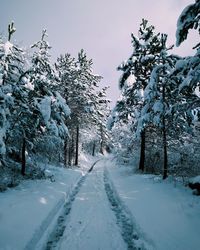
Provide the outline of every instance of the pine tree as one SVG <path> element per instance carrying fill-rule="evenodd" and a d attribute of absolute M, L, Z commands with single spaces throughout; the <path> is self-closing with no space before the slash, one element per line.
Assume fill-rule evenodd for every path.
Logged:
<path fill-rule="evenodd" d="M 125 97 L 123 100 L 118 103 L 118 106 L 122 104 L 125 105 L 125 108 L 128 112 L 126 116 L 131 116 L 138 120 L 141 115 L 141 111 L 144 105 L 144 90 L 146 87 L 150 78 L 151 72 L 156 63 L 156 58 L 159 54 L 162 48 L 160 41 L 160 33 L 156 34 L 154 30 L 154 26 L 148 25 L 148 21 L 143 19 L 140 25 L 139 34 L 139 38 L 138 38 L 132 34 L 132 38 L 133 52 L 131 56 L 127 62 L 121 64 L 117 69 L 123 71 L 119 84 L 122 91 L 122 96 Z M 139 169 L 144 171 L 145 161 L 145 137 L 146 139 L 145 130 L 145 121 L 143 118 L 143 123 L 139 124 L 139 129 L 138 131 L 140 135 L 141 140 L 141 144 Z M 134 115 L 131 113 L 135 113 Z"/>
<path fill-rule="evenodd" d="M 68 147 L 68 161 L 71 165 L 72 159 L 71 159 L 74 155 L 74 164 L 78 166 L 79 145 L 82 131 L 88 124 L 92 122 L 95 108 L 95 92 L 102 77 L 93 74 L 92 66 L 93 64 L 92 60 L 87 58 L 86 54 L 82 49 L 78 55 L 78 59 L 76 60 L 68 54 L 64 56 L 60 56 L 57 61 L 56 68 L 58 69 L 66 99 L 72 112 L 70 118 L 67 122 L 69 129 L 71 139 L 67 141 Z M 67 149 L 67 145 L 65 145 L 65 150 Z"/>
<path fill-rule="evenodd" d="M 24 51 L 16 45 L 11 43 L 11 39 L 13 34 L 16 30 L 13 23 L 8 25 L 8 39 L 5 43 L 1 38 L 0 45 L 0 101 L 0 115 L 1 119 L 0 130 L 1 130 L 0 135 L 0 159 L 3 159 L 3 155 L 5 155 L 6 151 L 10 151 L 8 147 L 7 142 L 12 132 L 13 117 L 17 113 L 16 100 L 16 95 L 20 90 L 18 85 L 18 81 L 25 68 L 25 64 Z"/>
<path fill-rule="evenodd" d="M 167 140 L 167 135 L 171 124 L 172 116 L 172 108 L 174 104 L 177 100 L 177 91 L 178 85 L 173 82 L 170 77 L 170 72 L 174 69 L 176 61 L 178 60 L 178 57 L 173 55 L 168 55 L 168 50 L 173 47 L 167 48 L 166 44 L 167 38 L 167 34 L 162 34 L 160 40 L 162 45 L 162 49 L 156 59 L 156 64 L 151 73 L 151 76 L 147 86 L 144 92 L 145 104 L 142 110 L 140 119 L 140 123 L 152 124 L 157 127 L 161 128 L 162 132 L 163 142 L 163 179 L 167 179 L 168 171 Z"/>
<path fill-rule="evenodd" d="M 48 43 L 45 39 L 46 35 L 46 30 L 44 30 L 42 34 L 42 39 L 31 47 L 36 49 L 33 55 L 31 65 L 27 71 L 22 74 L 19 81 L 21 88 L 26 89 L 23 93 L 18 95 L 19 108 L 23 118 L 15 125 L 16 131 L 21 131 L 22 151 L 22 174 L 25 175 L 25 158 L 24 156 L 27 146 L 31 152 L 35 144 L 40 142 L 43 135 L 48 133 L 50 137 L 55 136 L 62 138 L 68 134 L 68 130 L 65 124 L 65 119 L 70 113 L 69 107 L 67 106 L 66 102 L 57 91 L 57 77 L 54 69 L 50 62 L 50 56 L 48 51 L 50 47 Z"/>

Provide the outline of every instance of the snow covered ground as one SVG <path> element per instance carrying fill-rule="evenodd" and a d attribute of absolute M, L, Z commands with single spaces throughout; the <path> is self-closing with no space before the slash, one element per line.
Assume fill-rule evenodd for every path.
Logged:
<path fill-rule="evenodd" d="M 18 250 L 34 248 L 34 245 L 39 241 L 43 234 L 56 218 L 60 209 L 65 202 L 70 192 L 81 177 L 83 176 L 90 166 L 91 162 L 87 162 L 87 159 L 82 159 L 82 169 L 67 170 L 63 168 L 48 166 L 48 174 L 54 174 L 55 178 L 55 182 L 51 182 L 50 180 L 38 180 L 30 181 L 32 180 L 25 181 L 15 188 L 0 194 L 0 250 Z"/>
<path fill-rule="evenodd" d="M 116 163 L 110 159 L 107 163 L 106 166 L 109 171 L 110 176 L 121 199 L 130 210 L 141 229 L 147 237 L 153 241 L 155 249 L 162 250 L 200 250 L 200 200 L 199 196 L 192 195 L 192 191 L 181 184 L 175 184 L 171 181 L 167 181 L 163 182 L 161 178 L 150 175 L 137 175 L 133 174 L 133 169 L 130 167 L 116 167 Z"/>
<path fill-rule="evenodd" d="M 68 170 L 60 168 L 50 167 L 49 171 L 55 175 L 55 183 L 48 180 L 34 181 L 25 181 L 16 188 L 0 194 L 0 250 L 29 250 L 34 249 L 41 250 L 55 249 L 66 250 L 116 250 L 134 249 L 159 250 L 198 250 L 200 245 L 199 229 L 200 225 L 200 202 L 198 197 L 192 195 L 190 190 L 178 185 L 174 187 L 173 183 L 167 182 L 163 183 L 160 179 L 153 176 L 141 175 L 134 175 L 131 167 L 118 167 L 113 158 L 107 157 L 97 162 L 91 172 L 88 171 L 97 159 L 91 158 L 82 158 L 81 169 Z"/>

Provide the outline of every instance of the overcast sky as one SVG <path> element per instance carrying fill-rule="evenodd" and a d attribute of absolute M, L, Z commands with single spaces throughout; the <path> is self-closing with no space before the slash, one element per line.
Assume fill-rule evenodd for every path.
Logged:
<path fill-rule="evenodd" d="M 139 26 L 142 18 L 148 19 L 156 28 L 157 32 L 167 33 L 169 36 L 169 44 L 175 44 L 176 21 L 179 15 L 186 6 L 194 2 L 194 0 L 0 0 L 0 31 L 7 35 L 7 24 L 13 20 L 17 29 L 14 37 L 17 42 L 28 47 L 36 41 L 40 40 L 42 28 L 46 28 L 49 36 L 48 40 L 52 48 L 52 56 L 54 60 L 62 53 L 70 53 L 75 57 L 81 48 L 85 49 L 89 57 L 93 59 L 94 65 L 94 72 L 104 77 L 102 84 L 110 86 L 109 97 L 114 103 L 119 96 L 118 85 L 118 80 L 121 73 L 116 71 L 116 67 L 130 56 L 132 51 L 131 46 L 131 32 L 137 35 Z M 173 52 L 180 55 L 189 55 L 193 53 L 192 48 L 199 37 L 193 32 L 185 43 Z"/>

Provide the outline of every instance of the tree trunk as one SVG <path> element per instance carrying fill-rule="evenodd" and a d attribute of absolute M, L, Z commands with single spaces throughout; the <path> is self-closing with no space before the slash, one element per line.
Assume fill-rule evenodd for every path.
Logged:
<path fill-rule="evenodd" d="M 92 152 L 92 156 L 95 156 L 95 154 L 96 142 L 94 140 Z"/>
<path fill-rule="evenodd" d="M 78 161 L 79 149 L 79 125 L 77 125 L 76 134 L 76 146 L 75 161 L 75 165 L 77 166 L 78 165 Z"/>
<path fill-rule="evenodd" d="M 101 138 L 100 143 L 100 152 L 103 156 L 103 140 Z"/>
<path fill-rule="evenodd" d="M 21 169 L 21 174 L 24 175 L 25 175 L 26 161 L 25 151 L 26 149 L 26 141 L 25 137 L 23 137 L 22 150 L 22 154 Z"/>
<path fill-rule="evenodd" d="M 72 141 L 69 140 L 68 151 L 68 165 L 71 166 L 72 162 Z"/>
<path fill-rule="evenodd" d="M 163 148 L 164 158 L 163 175 L 163 179 L 166 179 L 168 176 L 168 164 L 167 147 L 167 142 L 166 131 L 165 114 L 165 87 L 164 85 L 162 90 L 163 104 L 163 111 L 162 124 L 163 140 Z"/>
<path fill-rule="evenodd" d="M 104 140 L 103 135 L 103 131 L 102 124 L 100 128 L 101 133 L 100 146 L 100 152 L 103 156 L 103 148 Z"/>
<path fill-rule="evenodd" d="M 74 150 L 75 152 L 74 147 L 74 135 L 72 134 L 71 148 L 71 163 L 75 164 L 74 155 Z"/>
<path fill-rule="evenodd" d="M 66 137 L 64 144 L 64 166 L 67 167 L 67 150 L 68 146 L 67 148 L 68 144 L 68 141 Z"/>
<path fill-rule="evenodd" d="M 163 174 L 163 179 L 166 179 L 168 176 L 168 163 L 167 148 L 167 144 L 166 133 L 165 122 L 164 120 L 163 134 L 163 147 L 164 159 Z M 165 121 L 165 118 L 163 118 L 164 119 Z"/>
<path fill-rule="evenodd" d="M 68 153 L 68 165 L 71 166 L 73 162 L 74 152 L 74 137 L 72 132 L 72 137 L 68 144 L 69 144 Z"/>
<path fill-rule="evenodd" d="M 139 166 L 139 170 L 144 171 L 145 157 L 145 130 L 144 128 L 141 132 L 141 144 L 140 159 Z"/>

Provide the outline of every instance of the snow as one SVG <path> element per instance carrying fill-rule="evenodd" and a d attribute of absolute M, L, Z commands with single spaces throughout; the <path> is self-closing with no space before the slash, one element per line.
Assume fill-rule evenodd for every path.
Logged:
<path fill-rule="evenodd" d="M 6 119 L 6 114 L 7 114 L 6 110 L 0 107 L 0 117 L 2 125 L 1 124 L 0 131 L 0 156 L 2 153 L 2 155 L 6 153 L 6 146 L 4 141 L 6 137 L 7 127 L 8 129 L 8 123 Z"/>
<path fill-rule="evenodd" d="M 48 129 L 50 130 L 53 135 L 58 136 L 59 134 L 59 128 L 57 124 L 54 120 L 50 120 L 52 121 L 48 124 Z"/>
<path fill-rule="evenodd" d="M 88 157 L 81 155 L 80 161 L 82 168 L 67 169 L 51 166 L 47 168 L 49 175 L 54 174 L 55 181 L 51 180 L 25 181 L 17 187 L 0 194 L 1 205 L 0 210 L 0 250 L 58 249 L 83 250 L 117 250 L 133 249 L 160 250 L 198 250 L 200 245 L 199 231 L 200 225 L 200 204 L 199 197 L 193 196 L 191 190 L 179 184 L 168 181 L 163 182 L 161 176 L 133 174 L 133 168 L 126 166 L 119 166 L 112 156 L 98 158 Z M 93 170 L 88 172 L 93 163 Z"/>
<path fill-rule="evenodd" d="M 156 101 L 153 106 L 153 110 L 156 114 L 157 112 L 162 113 L 163 111 L 163 102 L 159 100 L 160 101 Z"/>
<path fill-rule="evenodd" d="M 58 104 L 58 106 L 62 109 L 66 116 L 69 116 L 71 113 L 71 111 L 69 107 L 66 103 L 66 100 L 57 92 L 56 91 L 56 96 Z"/>
<path fill-rule="evenodd" d="M 10 54 L 13 47 L 13 44 L 8 41 L 4 44 L 5 57 L 6 56 L 8 56 Z"/>
<path fill-rule="evenodd" d="M 155 244 L 155 249 L 164 250 L 189 250 L 187 249 L 198 250 L 200 247 L 200 239 L 199 235 L 200 221 L 200 202 L 199 197 L 192 195 L 192 191 L 181 185 L 180 186 L 171 182 L 163 182 L 161 177 L 152 175 L 145 175 L 133 174 L 133 168 L 125 166 L 115 167 L 115 163 L 110 160 L 107 166 L 112 179 L 121 199 L 130 210 L 134 216 L 136 221 L 140 226 L 142 230 Z"/>
<path fill-rule="evenodd" d="M 187 67 L 188 61 L 185 59 L 180 59 L 176 62 L 175 66 L 176 70 L 180 70 L 179 71 Z"/>
<path fill-rule="evenodd" d="M 51 97 L 47 96 L 45 96 L 38 105 L 40 111 L 42 115 L 46 125 L 47 125 L 50 119 L 51 113 Z"/>
<path fill-rule="evenodd" d="M 72 211 L 70 215 L 70 219 L 67 220 L 67 225 L 62 239 L 61 244 L 59 249 L 63 250 L 68 249 L 73 250 L 78 249 L 82 250 L 97 249 L 105 250 L 108 249 L 113 250 L 122 249 L 126 249 L 126 246 L 120 234 L 120 230 L 116 224 L 114 215 L 110 208 L 104 188 L 103 175 L 103 168 L 100 162 L 94 167 L 94 169 L 88 177 L 85 182 L 77 196 L 72 206 Z"/>
<path fill-rule="evenodd" d="M 5 133 L 6 132 L 4 128 L 3 130 L 1 127 L 0 132 L 0 154 L 2 154 L 2 155 L 6 153 L 6 149 L 4 141 Z"/>
<path fill-rule="evenodd" d="M 200 4 L 197 0 L 195 4 L 191 4 L 185 7 L 178 19 L 177 23 L 176 40 L 176 45 L 177 47 L 180 46 L 181 42 L 187 38 L 188 33 L 188 29 L 190 29 L 194 26 L 190 24 L 193 24 L 195 20 L 196 14 L 195 10 L 194 12 L 194 7 L 199 8 Z M 198 19 L 197 17 L 196 20 L 197 18 L 196 22 Z M 184 34 L 183 32 L 184 30 Z"/>
<path fill-rule="evenodd" d="M 28 81 L 29 82 L 26 82 L 25 86 L 24 84 L 25 88 L 26 88 L 30 90 L 34 90 L 34 84 L 32 84 L 32 83 Z"/>
<path fill-rule="evenodd" d="M 127 79 L 126 81 L 127 85 L 128 86 L 132 86 L 134 84 L 136 80 L 134 75 L 132 73 Z"/>
<path fill-rule="evenodd" d="M 195 183 L 200 183 L 200 176 L 197 176 L 195 177 L 191 179 L 190 178 L 190 182 L 194 184 Z"/>
<path fill-rule="evenodd" d="M 4 193 L 0 193 L 1 206 L 0 207 L 0 250 L 19 250 L 24 249 L 26 245 L 32 238 L 38 241 L 37 232 L 39 236 L 39 233 L 42 227 L 45 228 L 51 223 L 51 221 L 58 211 L 61 205 L 64 203 L 67 196 L 67 192 L 72 188 L 74 184 L 83 174 L 81 170 L 66 170 L 62 168 L 48 166 L 48 175 L 55 174 L 56 178 L 56 182 L 52 182 L 49 180 L 27 181 L 19 185 L 19 186 Z"/>

